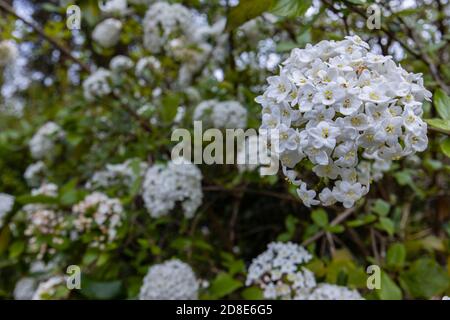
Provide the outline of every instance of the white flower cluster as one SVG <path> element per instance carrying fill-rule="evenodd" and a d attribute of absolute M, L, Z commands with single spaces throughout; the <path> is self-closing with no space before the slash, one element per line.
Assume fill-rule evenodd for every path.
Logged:
<path fill-rule="evenodd" d="M 391 161 L 425 150 L 427 146 L 427 124 L 421 119 L 422 111 L 422 100 L 431 98 L 431 93 L 424 88 L 421 74 L 409 73 L 395 63 L 390 56 L 377 55 L 369 52 L 369 45 L 356 36 L 348 36 L 344 41 L 322 41 L 314 46 L 308 44 L 305 49 L 293 49 L 289 58 L 284 62 L 279 75 L 267 78 L 269 85 L 264 94 L 255 100 L 263 106 L 261 128 L 271 131 L 270 135 L 276 140 L 277 152 L 284 168 L 284 172 L 293 183 L 298 186 L 298 194 L 306 206 L 322 204 L 327 206 L 340 201 L 348 208 L 369 191 L 371 177 L 370 172 L 370 163 Z M 308 159 L 314 166 L 312 171 L 328 185 L 317 194 L 315 190 L 310 190 L 305 182 L 296 179 L 296 172 L 290 169 L 304 159 Z M 361 166 L 363 158 L 369 161 L 369 165 Z"/>
<path fill-rule="evenodd" d="M 203 121 L 203 127 L 211 127 L 221 129 L 230 129 L 245 128 L 247 124 L 247 111 L 238 101 L 226 101 L 208 100 L 200 103 L 195 109 L 193 116 L 194 120 L 199 120 Z"/>
<path fill-rule="evenodd" d="M 111 71 L 115 72 L 119 72 L 127 70 L 133 68 L 134 64 L 133 60 L 126 56 L 122 55 L 118 55 L 111 59 L 110 63 L 110 67 Z"/>
<path fill-rule="evenodd" d="M 30 277 L 24 277 L 26 278 L 21 278 L 16 284 L 14 289 L 13 294 L 15 300 L 31 300 L 33 297 L 37 284 L 35 279 Z"/>
<path fill-rule="evenodd" d="M 37 162 L 30 164 L 26 169 L 23 175 L 28 185 L 33 187 L 41 184 L 45 178 L 46 164 L 42 161 L 37 161 Z"/>
<path fill-rule="evenodd" d="M 108 18 L 97 25 L 93 31 L 92 35 L 92 39 L 96 42 L 101 46 L 105 48 L 110 48 L 116 45 L 119 41 L 122 28 L 122 21 L 112 18 Z"/>
<path fill-rule="evenodd" d="M 100 0 L 99 3 L 100 10 L 104 13 L 109 14 L 123 15 L 128 12 L 127 11 L 127 0 Z"/>
<path fill-rule="evenodd" d="M 91 189 L 106 188 L 117 185 L 125 186 L 129 188 L 132 187 L 135 182 L 138 178 L 143 177 L 148 167 L 148 165 L 144 162 L 136 162 L 137 167 L 134 168 L 134 159 L 130 159 L 120 164 L 107 164 L 105 170 L 95 172 L 91 179 L 86 183 L 86 188 Z"/>
<path fill-rule="evenodd" d="M 0 67 L 8 66 L 9 65 L 14 61 L 15 61 L 18 55 L 18 50 L 16 45 L 14 41 L 8 40 L 2 40 L 4 41 L 0 41 Z"/>
<path fill-rule="evenodd" d="M 12 196 L 8 194 L 2 193 L 0 193 L 0 228 L 1 228 L 3 224 L 3 220 L 7 213 L 8 213 L 12 210 L 15 200 L 16 199 Z"/>
<path fill-rule="evenodd" d="M 179 260 L 175 259 L 163 263 L 152 266 L 143 280 L 143 283 L 140 290 L 139 299 L 142 300 L 194 300 L 198 299 L 198 295 L 199 285 L 195 275 L 191 267 L 187 264 Z"/>
<path fill-rule="evenodd" d="M 321 283 L 309 293 L 299 298 L 302 300 L 364 300 L 357 290 L 352 290 L 346 287 L 325 283 Z"/>
<path fill-rule="evenodd" d="M 263 290 L 263 294 L 266 299 L 295 299 L 299 296 L 304 294 L 316 286 L 316 282 L 314 274 L 308 269 L 303 266 L 312 259 L 312 255 L 302 247 L 296 244 L 290 242 L 286 243 L 277 242 L 273 242 L 268 245 L 268 249 L 253 260 L 249 268 L 246 283 L 247 286 L 256 284 Z"/>
<path fill-rule="evenodd" d="M 46 155 L 51 154 L 57 142 L 63 140 L 65 137 L 65 133 L 63 129 L 59 125 L 55 123 L 50 121 L 43 125 L 34 135 L 29 142 L 29 146 L 32 157 L 36 159 L 43 159 Z"/>
<path fill-rule="evenodd" d="M 53 276 L 47 280 L 40 283 L 33 295 L 32 300 L 48 300 L 61 299 L 65 298 L 69 295 L 69 291 L 66 287 L 66 278 L 63 276 Z M 59 290 L 60 287 L 63 290 Z"/>
<path fill-rule="evenodd" d="M 180 4 L 170 4 L 166 2 L 157 2 L 150 6 L 143 21 L 144 35 L 144 46 L 153 53 L 158 53 L 175 37 L 181 37 L 179 36 L 189 37 L 193 36 L 195 32 L 192 13 L 187 8 Z"/>
<path fill-rule="evenodd" d="M 154 80 L 155 76 L 154 74 L 157 74 L 161 72 L 161 64 L 159 60 L 153 56 L 148 56 L 142 58 L 138 60 L 137 65 L 136 63 L 135 73 L 138 78 L 146 81 L 149 82 Z"/>
<path fill-rule="evenodd" d="M 110 198 L 104 194 L 99 192 L 94 192 L 85 197 L 85 199 L 72 207 L 72 212 L 75 216 L 73 223 L 76 230 L 80 235 L 92 232 L 99 232 L 89 244 L 90 246 L 105 249 L 107 244 L 112 242 L 116 239 L 118 228 L 122 225 L 124 218 L 124 211 L 119 199 Z"/>
<path fill-rule="evenodd" d="M 203 196 L 201 183 L 202 177 L 201 171 L 193 164 L 187 161 L 181 163 L 170 161 L 166 166 L 157 164 L 148 169 L 144 180 L 142 196 L 146 207 L 151 216 L 155 218 L 167 215 L 171 210 L 175 208 L 176 204 L 180 202 L 186 218 L 192 218 L 200 205 L 201 205 Z"/>
<path fill-rule="evenodd" d="M 95 100 L 95 98 L 100 98 L 104 96 L 109 95 L 112 91 L 109 81 L 110 81 L 111 73 L 110 71 L 102 68 L 99 68 L 86 79 L 83 83 L 83 89 L 85 98 L 89 101 Z"/>

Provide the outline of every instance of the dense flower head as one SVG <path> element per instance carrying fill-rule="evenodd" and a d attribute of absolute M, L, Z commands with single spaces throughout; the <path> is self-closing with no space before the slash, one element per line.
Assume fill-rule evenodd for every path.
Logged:
<path fill-rule="evenodd" d="M 431 99 L 431 93 L 424 88 L 422 75 L 407 72 L 401 66 L 397 66 L 390 56 L 377 55 L 369 52 L 369 45 L 356 36 L 349 36 L 341 41 L 322 41 L 314 46 L 308 44 L 305 49 L 293 49 L 289 57 L 282 65 L 279 75 L 268 78 L 268 89 L 255 100 L 262 105 L 262 122 L 261 129 L 266 129 L 270 137 L 277 141 L 277 153 L 283 166 L 283 171 L 291 182 L 298 186 L 298 194 L 306 206 L 317 205 L 331 205 L 339 201 L 348 209 L 369 191 L 371 180 L 379 178 L 390 162 L 426 149 L 428 141 L 427 136 L 427 124 L 421 119 L 423 99 Z M 310 189 L 306 181 L 297 179 L 296 166 L 303 161 L 310 161 L 313 165 L 313 172 L 326 186 L 321 190 Z"/>
<path fill-rule="evenodd" d="M 54 276 L 40 283 L 33 295 L 32 300 L 51 300 L 66 299 L 70 292 L 66 286 L 66 277 L 57 275 L 59 276 Z"/>
<path fill-rule="evenodd" d="M 51 121 L 43 125 L 34 135 L 29 142 L 30 152 L 33 158 L 38 159 L 43 159 L 46 155 L 51 154 L 57 142 L 62 140 L 65 136 L 64 130 L 57 124 Z"/>
<path fill-rule="evenodd" d="M 2 40 L 4 41 L 0 41 L 0 67 L 6 66 L 10 64 L 17 58 L 18 54 L 18 50 L 16 45 L 14 41 L 8 40 Z"/>
<path fill-rule="evenodd" d="M 0 193 L 0 228 L 1 228 L 3 224 L 3 220 L 6 214 L 10 212 L 12 210 L 15 200 L 16 199 L 12 196 L 8 194 L 2 193 Z"/>
<path fill-rule="evenodd" d="M 175 207 L 177 203 L 181 204 L 185 217 L 192 218 L 200 205 L 201 205 L 203 196 L 201 183 L 202 177 L 201 171 L 193 164 L 184 159 L 182 163 L 171 161 L 166 165 L 162 165 L 158 164 L 153 166 L 148 169 L 144 179 L 142 196 L 144 200 L 145 205 L 151 216 L 155 218 L 166 215 Z"/>
<path fill-rule="evenodd" d="M 238 101 L 227 101 L 207 100 L 200 103 L 196 108 L 194 112 L 194 120 L 201 120 L 204 127 L 210 127 L 222 129 L 230 129 L 245 128 L 247 124 L 247 111 Z"/>
<path fill-rule="evenodd" d="M 101 68 L 92 73 L 83 83 L 83 90 L 85 98 L 89 101 L 92 101 L 98 98 L 108 95 L 112 92 L 111 86 L 109 82 L 111 77 L 111 71 Z"/>
<path fill-rule="evenodd" d="M 303 294 L 316 286 L 316 282 L 314 274 L 308 269 L 304 265 L 312 259 L 312 255 L 303 247 L 293 243 L 272 242 L 268 246 L 267 250 L 253 260 L 248 270 L 246 285 L 257 285 L 263 290 L 263 294 L 266 299 L 296 299 L 296 297 Z"/>
<path fill-rule="evenodd" d="M 134 64 L 133 60 L 127 56 L 122 55 L 118 55 L 111 59 L 110 64 L 110 69 L 114 72 L 119 72 L 133 68 Z"/>
<path fill-rule="evenodd" d="M 100 171 L 95 172 L 90 180 L 86 184 L 86 188 L 90 189 L 107 188 L 113 186 L 125 186 L 129 188 L 132 187 L 136 180 L 144 175 L 147 169 L 148 165 L 144 162 L 137 162 L 132 159 L 128 159 L 124 163 L 114 164 L 107 164 L 105 169 Z"/>
<path fill-rule="evenodd" d="M 304 300 L 364 300 L 357 290 L 353 290 L 346 287 L 325 283 L 321 283 L 310 292 L 298 298 Z"/>
<path fill-rule="evenodd" d="M 26 169 L 23 175 L 28 185 L 32 187 L 36 186 L 41 184 L 45 178 L 46 164 L 42 161 L 37 161 L 37 162 L 30 164 Z"/>
<path fill-rule="evenodd" d="M 105 249 L 107 244 L 112 243 L 117 237 L 118 228 L 122 225 L 125 214 L 120 200 L 114 198 L 110 198 L 106 195 L 100 192 L 94 192 L 86 196 L 84 200 L 73 206 L 72 212 L 75 217 L 73 222 L 75 229 L 81 238 L 85 234 L 94 234 L 94 238 L 89 240 L 89 245 L 93 247 L 97 247 L 101 249 Z"/>
<path fill-rule="evenodd" d="M 112 18 L 108 18 L 97 25 L 94 30 L 92 34 L 92 39 L 96 42 L 101 46 L 105 48 L 110 48 L 116 45 L 119 41 L 122 28 L 122 21 Z"/>
<path fill-rule="evenodd" d="M 187 264 L 179 260 L 175 259 L 163 263 L 155 265 L 149 268 L 147 275 L 144 277 L 139 296 L 139 300 L 194 300 L 198 299 L 198 295 L 199 285 L 195 275 L 191 267 Z"/>
<path fill-rule="evenodd" d="M 30 277 L 25 277 L 20 279 L 16 282 L 13 294 L 15 300 L 31 300 L 33 296 L 36 289 L 37 284 L 35 279 Z"/>

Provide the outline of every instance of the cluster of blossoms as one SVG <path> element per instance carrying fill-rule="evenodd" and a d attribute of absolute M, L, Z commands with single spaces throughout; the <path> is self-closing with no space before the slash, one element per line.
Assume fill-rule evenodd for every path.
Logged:
<path fill-rule="evenodd" d="M 253 260 L 249 268 L 246 283 L 247 286 L 255 284 L 262 288 L 265 299 L 296 299 L 296 297 L 304 294 L 316 286 L 316 282 L 314 274 L 303 265 L 307 263 L 312 259 L 311 254 L 302 247 L 294 243 L 290 243 L 273 242 L 268 245 L 268 249 Z"/>
<path fill-rule="evenodd" d="M 119 42 L 122 28 L 122 22 L 114 18 L 108 18 L 97 25 L 93 31 L 92 35 L 92 39 L 101 46 L 105 48 L 110 48 L 115 46 Z"/>
<path fill-rule="evenodd" d="M 26 277 L 21 279 L 16 283 L 13 294 L 15 300 L 31 300 L 33 297 L 34 293 L 36 289 L 36 280 L 30 277 Z"/>
<path fill-rule="evenodd" d="M 147 171 L 144 179 L 142 196 L 146 207 L 152 217 L 157 218 L 168 214 L 171 210 L 175 208 L 176 204 L 180 203 L 186 218 L 192 218 L 200 205 L 201 205 L 203 196 L 201 183 L 202 177 L 201 171 L 193 164 L 185 160 L 181 160 L 184 162 L 170 161 L 167 166 L 158 164 L 151 167 Z"/>
<path fill-rule="evenodd" d="M 333 284 L 321 283 L 309 293 L 302 297 L 298 297 L 302 300 L 364 300 L 357 290 L 352 290 L 346 287 L 334 285 Z"/>
<path fill-rule="evenodd" d="M 139 296 L 139 300 L 194 300 L 198 299 L 199 284 L 191 267 L 187 264 L 179 260 L 175 259 L 150 267 L 146 276 L 144 277 Z"/>
<path fill-rule="evenodd" d="M 109 14 L 113 14 L 122 15 L 126 13 L 127 11 L 127 0 L 104 0 L 98 3 L 101 11 L 104 13 Z"/>
<path fill-rule="evenodd" d="M 105 170 L 95 172 L 91 179 L 86 183 L 86 188 L 93 190 L 93 189 L 106 188 L 113 186 L 125 186 L 129 188 L 133 186 L 137 179 L 142 178 L 146 171 L 148 166 L 145 162 L 136 162 L 130 158 L 123 163 L 119 164 L 107 164 Z"/>
<path fill-rule="evenodd" d="M 10 212 L 12 210 L 15 200 L 16 199 L 12 196 L 8 194 L 2 193 L 0 193 L 0 228 L 1 228 L 3 224 L 3 220 L 6 214 Z"/>
<path fill-rule="evenodd" d="M 268 249 L 253 260 L 248 270 L 246 285 L 258 285 L 263 291 L 264 298 L 268 299 L 305 300 L 361 300 L 362 298 L 356 290 L 351 290 L 347 288 L 324 283 L 317 285 L 314 274 L 308 269 L 304 265 L 312 259 L 312 255 L 303 247 L 293 243 L 272 242 L 268 245 Z"/>
<path fill-rule="evenodd" d="M 91 247 L 96 247 L 102 250 L 106 248 L 106 245 L 116 240 L 118 228 L 122 225 L 124 218 L 124 211 L 122 206 L 120 200 L 110 198 L 104 194 L 99 192 L 95 192 L 86 196 L 84 200 L 73 206 L 72 212 L 75 217 L 73 223 L 74 226 L 78 234 L 83 238 L 83 236 L 88 235 L 90 239 L 86 239 Z M 93 238 L 90 237 L 95 233 Z"/>
<path fill-rule="evenodd" d="M 9 40 L 2 40 L 4 41 L 0 41 L 0 67 L 4 67 L 9 65 L 14 61 L 15 61 L 18 55 L 18 50 L 16 45 L 13 41 Z"/>
<path fill-rule="evenodd" d="M 96 99 L 110 94 L 112 91 L 110 83 L 111 71 L 101 68 L 92 73 L 83 83 L 83 90 L 85 98 L 89 101 L 92 101 Z"/>
<path fill-rule="evenodd" d="M 122 55 L 118 55 L 111 59 L 110 63 L 110 67 L 111 71 L 116 72 L 121 72 L 125 70 L 129 70 L 129 69 L 133 68 L 134 64 L 133 60 L 126 56 Z"/>
<path fill-rule="evenodd" d="M 56 143 L 64 139 L 65 137 L 65 133 L 63 129 L 59 125 L 55 123 L 50 121 L 43 125 L 34 135 L 29 142 L 29 146 L 32 157 L 36 159 L 40 159 L 44 158 L 47 154 L 51 154 L 54 149 Z"/>
<path fill-rule="evenodd" d="M 66 278 L 63 276 L 54 276 L 39 284 L 37 288 L 32 297 L 32 300 L 54 300 L 65 299 L 69 296 L 70 292 L 66 285 Z"/>
<path fill-rule="evenodd" d="M 245 128 L 247 124 L 247 111 L 238 101 L 226 101 L 208 100 L 200 103 L 195 109 L 193 117 L 196 120 L 202 121 L 204 127 L 211 127 L 221 129 L 230 129 Z"/>
<path fill-rule="evenodd" d="M 39 185 L 44 181 L 45 177 L 46 166 L 44 162 L 42 161 L 37 161 L 37 162 L 30 164 L 26 169 L 23 175 L 28 185 L 32 187 Z"/>
<path fill-rule="evenodd" d="M 34 203 L 25 205 L 22 210 L 25 214 L 26 228 L 23 234 L 29 238 L 28 245 L 30 252 L 34 252 L 38 254 L 38 258 L 42 258 L 47 253 L 52 254 L 56 253 L 55 246 L 59 246 L 63 244 L 65 238 L 69 236 L 70 223 L 64 213 L 56 209 L 55 206 L 47 204 Z M 56 185 L 51 183 L 44 183 L 38 188 L 32 190 L 31 195 L 36 196 L 41 195 L 49 197 L 56 197 L 58 193 L 58 189 Z M 52 247 L 47 247 L 49 243 Z"/>
<path fill-rule="evenodd" d="M 367 193 L 372 179 L 370 170 L 373 163 L 378 163 L 378 174 L 391 161 L 425 150 L 427 146 L 427 124 L 421 119 L 423 100 L 431 98 L 431 93 L 424 88 L 422 75 L 409 73 L 395 64 L 391 57 L 379 55 L 368 52 L 369 46 L 357 36 L 348 37 L 342 41 L 322 41 L 315 46 L 307 45 L 305 49 L 294 49 L 288 59 L 284 62 L 279 76 L 268 77 L 269 86 L 264 94 L 255 100 L 262 105 L 262 129 L 266 129 L 276 142 L 277 153 L 282 163 L 285 174 L 298 187 L 298 193 L 305 205 L 330 205 L 339 201 L 347 208 L 353 206 L 355 202 Z M 293 168 L 304 159 L 314 164 L 313 171 L 327 186 L 320 191 L 308 189 L 307 183 L 297 179 Z"/>

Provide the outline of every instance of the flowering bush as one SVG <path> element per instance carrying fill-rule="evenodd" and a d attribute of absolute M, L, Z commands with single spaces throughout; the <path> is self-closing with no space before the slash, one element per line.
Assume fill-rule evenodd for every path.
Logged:
<path fill-rule="evenodd" d="M 0 1 L 0 299 L 287 299 L 291 300 L 442 299 L 450 294 L 449 258 L 450 248 L 449 178 L 450 164 L 450 61 L 448 35 L 449 1 L 306 1 L 288 0 L 194 1 L 132 0 L 76 1 L 82 15 L 78 30 L 63 1 Z M 81 289 L 68 290 L 68 266 L 78 266 L 82 272 Z M 367 6 L 378 5 L 384 13 L 380 27 L 370 28 Z M 270 175 L 263 175 L 267 162 L 282 168 Z M 266 164 L 259 156 L 267 149 L 271 152 Z M 225 153 L 227 161 L 214 161 Z M 198 132 L 198 121 L 205 132 Z"/>

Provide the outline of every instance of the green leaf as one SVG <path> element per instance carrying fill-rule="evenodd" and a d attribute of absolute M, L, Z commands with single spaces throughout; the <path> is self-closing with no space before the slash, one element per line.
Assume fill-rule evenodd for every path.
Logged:
<path fill-rule="evenodd" d="M 344 226 L 340 225 L 336 225 L 332 226 L 326 226 L 326 230 L 332 233 L 341 233 L 345 230 Z"/>
<path fill-rule="evenodd" d="M 376 294 L 380 300 L 401 300 L 402 298 L 402 292 L 401 290 L 395 282 L 390 278 L 388 274 L 382 271 L 381 273 L 380 286 L 381 286 L 379 290 L 376 290 Z"/>
<path fill-rule="evenodd" d="M 210 288 L 211 296 L 216 299 L 218 299 L 230 294 L 241 287 L 242 287 L 243 284 L 226 273 L 221 273 L 217 275 L 217 276 L 213 281 Z"/>
<path fill-rule="evenodd" d="M 178 109 L 180 102 L 180 96 L 177 94 L 170 94 L 162 98 L 162 104 L 163 106 L 161 112 L 162 119 L 166 122 L 172 122 L 176 115 L 177 115 Z"/>
<path fill-rule="evenodd" d="M 403 267 L 405 261 L 406 255 L 406 250 L 405 246 L 401 243 L 393 243 L 389 248 L 387 252 L 386 261 L 388 267 L 393 268 L 399 268 Z"/>
<path fill-rule="evenodd" d="M 372 211 L 377 214 L 381 216 L 385 216 L 389 213 L 391 205 L 385 201 L 381 199 L 377 199 L 373 205 L 372 207 Z"/>
<path fill-rule="evenodd" d="M 242 297 L 246 300 L 262 300 L 264 299 L 262 290 L 260 288 L 256 287 L 249 287 L 242 291 Z"/>
<path fill-rule="evenodd" d="M 311 6 L 312 0 L 278 0 L 275 6 L 273 7 L 272 12 L 273 14 L 285 17 L 295 17 L 302 16 L 309 8 Z"/>
<path fill-rule="evenodd" d="M 81 287 L 82 287 L 80 291 L 82 295 L 88 298 L 104 300 L 116 298 L 120 295 L 122 288 L 122 281 L 118 280 L 114 281 L 106 281 L 106 282 L 90 280 L 90 279 L 86 277 L 82 277 Z"/>
<path fill-rule="evenodd" d="M 423 258 L 414 262 L 410 268 L 410 269 L 400 274 L 400 280 L 402 287 L 410 293 L 414 298 L 429 299 L 434 296 L 442 294 L 446 290 L 449 285 L 449 276 L 445 270 L 433 260 L 429 258 Z"/>
<path fill-rule="evenodd" d="M 448 157 L 450 157 L 450 138 L 446 138 L 441 144 L 441 151 Z"/>
<path fill-rule="evenodd" d="M 450 98 L 443 90 L 439 89 L 435 91 L 434 98 L 434 104 L 439 115 L 442 119 L 446 120 L 450 120 Z"/>
<path fill-rule="evenodd" d="M 23 241 L 16 241 L 10 246 L 9 251 L 9 256 L 12 260 L 13 259 L 21 255 L 25 248 L 25 242 Z"/>
<path fill-rule="evenodd" d="M 425 119 L 426 122 L 432 127 L 436 129 L 437 129 L 450 132 L 450 120 L 446 120 L 437 118 L 432 118 L 434 119 Z"/>
<path fill-rule="evenodd" d="M 379 229 L 385 231 L 390 235 L 393 235 L 395 230 L 394 224 L 392 220 L 386 217 L 382 217 L 379 219 L 379 223 L 375 226 Z"/>
<path fill-rule="evenodd" d="M 274 0 L 267 0 L 263 1 L 259 0 L 241 0 L 238 5 L 232 8 L 229 13 L 227 19 L 227 30 L 233 30 L 237 28 L 246 22 L 250 20 L 259 16 L 270 9 L 274 3 Z"/>
<path fill-rule="evenodd" d="M 365 225 L 373 222 L 377 220 L 377 218 L 375 215 L 371 214 L 367 214 L 367 215 L 361 217 L 354 220 L 352 220 L 346 223 L 347 226 L 350 227 L 357 227 Z"/>
<path fill-rule="evenodd" d="M 328 225 L 328 216 L 325 210 L 321 208 L 313 211 L 312 212 L 311 217 L 315 224 L 322 228 Z"/>
<path fill-rule="evenodd" d="M 59 193 L 60 195 L 60 203 L 64 205 L 71 205 L 75 204 L 78 200 L 78 193 L 76 189 L 77 184 L 77 180 L 73 179 L 70 181 L 61 188 Z"/>

